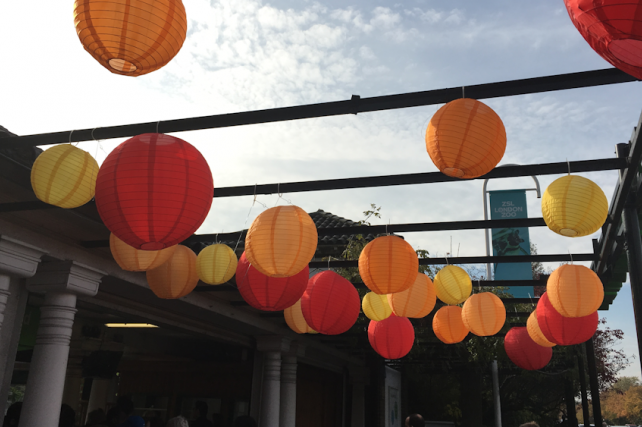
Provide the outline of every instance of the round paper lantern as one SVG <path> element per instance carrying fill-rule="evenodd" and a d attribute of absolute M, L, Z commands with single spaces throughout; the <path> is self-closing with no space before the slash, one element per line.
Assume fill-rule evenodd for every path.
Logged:
<path fill-rule="evenodd" d="M 306 322 L 301 309 L 301 301 L 299 300 L 293 305 L 289 307 L 284 310 L 284 317 L 287 324 L 293 331 L 299 334 L 310 333 L 316 333 Z"/>
<path fill-rule="evenodd" d="M 426 275 L 422 273 L 418 273 L 416 279 L 409 289 L 401 292 L 387 295 L 388 302 L 394 314 L 401 317 L 418 318 L 422 318 L 429 314 L 435 306 L 436 300 L 436 294 L 434 285 L 431 279 Z"/>
<path fill-rule="evenodd" d="M 388 302 L 388 299 L 386 295 L 380 295 L 373 292 L 368 292 L 364 297 L 362 303 L 362 309 L 367 318 L 371 320 L 378 321 L 384 320 L 392 314 L 392 310 Z"/>
<path fill-rule="evenodd" d="M 504 346 L 506 353 L 512 362 L 519 367 L 526 370 L 536 370 L 541 369 L 548 364 L 552 357 L 552 348 L 540 346 L 531 339 L 525 327 L 512 327 L 506 335 L 504 341 Z"/>
<path fill-rule="evenodd" d="M 150 288 L 159 298 L 168 299 L 178 299 L 190 293 L 196 286 L 199 280 L 196 268 L 196 262 L 197 256 L 192 250 L 182 245 L 177 245 L 174 254 L 170 257 L 168 261 L 153 269 L 146 272 L 147 281 Z"/>
<path fill-rule="evenodd" d="M 560 345 L 573 345 L 582 343 L 591 338 L 597 329 L 599 319 L 597 311 L 587 316 L 574 318 L 564 317 L 556 311 L 550 302 L 546 291 L 539 299 L 536 310 L 538 324 L 546 339 L 550 342 Z"/>
<path fill-rule="evenodd" d="M 235 253 L 229 246 L 222 244 L 213 244 L 203 249 L 199 254 L 197 258 L 197 269 L 200 280 L 208 284 L 215 285 L 221 284 L 227 282 L 234 276 L 238 261 Z"/>
<path fill-rule="evenodd" d="M 536 310 L 532 312 L 527 321 L 527 331 L 532 340 L 539 345 L 545 347 L 552 347 L 557 344 L 548 341 L 540 329 L 539 324 L 537 318 L 537 312 Z"/>
<path fill-rule="evenodd" d="M 494 294 L 489 292 L 484 292 L 470 296 L 463 305 L 462 314 L 462 319 L 465 326 L 474 334 L 478 336 L 489 336 L 494 335 L 500 331 L 504 324 L 506 319 L 506 312 L 505 307 L 501 299 Z"/>
<path fill-rule="evenodd" d="M 566 7 L 572 22 L 591 47 L 604 59 L 621 70 L 637 78 L 642 80 L 642 17 L 639 12 L 640 0 L 565 0 Z"/>
<path fill-rule="evenodd" d="M 439 309 L 435 314 L 432 325 L 435 333 L 438 339 L 447 344 L 452 344 L 460 342 L 468 335 L 469 331 L 463 322 L 462 317 L 462 308 L 455 306 L 446 306 Z"/>
<path fill-rule="evenodd" d="M 158 267 L 162 264 L 169 260 L 174 253 L 177 246 L 174 246 L 157 251 L 146 251 L 136 249 L 128 245 L 111 233 L 110 236 L 110 247 L 112 255 L 117 263 L 123 270 L 132 271 L 147 271 Z"/>
<path fill-rule="evenodd" d="M 96 205 L 101 218 L 108 229 L 126 243 L 135 248 L 146 250 L 159 250 L 180 243 L 195 232 L 200 226 L 209 212 L 213 196 L 213 181 L 210 169 L 200 152 L 190 144 L 178 138 L 156 133 L 137 135 L 122 143 L 109 154 L 99 170 L 96 185 Z"/>
<path fill-rule="evenodd" d="M 251 306 L 257 309 L 265 311 L 279 311 L 291 306 L 299 300 L 305 291 L 308 283 L 309 273 L 308 265 L 294 276 L 288 277 L 278 278 L 266 276 L 251 265 L 246 257 L 246 253 L 243 253 L 240 258 L 236 270 L 236 282 L 240 293 L 244 300 Z"/>
<path fill-rule="evenodd" d="M 97 176 L 99 167 L 95 159 L 88 153 L 69 144 L 62 144 L 51 147 L 39 155 L 33 165 L 31 172 L 31 184 L 37 198 L 43 202 L 63 208 L 74 208 L 84 205 L 94 197 Z"/>
<path fill-rule="evenodd" d="M 463 98 L 452 101 L 441 107 L 431 119 L 426 132 L 426 147 L 431 160 L 440 171 L 448 176 L 460 178 L 476 178 L 489 172 L 499 163 L 503 156 L 506 148 L 506 134 L 504 126 L 498 115 L 489 107 L 483 103 L 476 100 Z"/>
<path fill-rule="evenodd" d="M 553 272 L 548 279 L 546 288 L 548 297 L 555 310 L 565 317 L 581 317 L 589 315 L 598 310 L 603 301 L 604 295 L 604 288 L 597 274 L 587 267 L 580 265 L 562 265 Z"/>
<path fill-rule="evenodd" d="M 367 244 L 361 252 L 358 263 L 360 275 L 365 285 L 372 291 L 378 294 L 387 294 L 401 292 L 409 288 L 414 282 L 417 276 L 418 268 L 418 258 L 412 246 L 400 237 L 388 235 L 376 238 Z"/>
<path fill-rule="evenodd" d="M 74 22 L 79 39 L 86 51 L 103 66 L 113 73 L 132 76 L 144 75 L 165 66 L 179 51 L 186 37 L 187 25 L 185 10 L 181 0 L 156 0 L 151 2 L 142 0 L 76 0 L 74 6 Z"/>
<path fill-rule="evenodd" d="M 399 359 L 407 355 L 412 348 L 415 337 L 414 329 L 409 319 L 392 315 L 384 320 L 378 321 L 371 320 L 368 329 L 368 339 L 373 349 L 381 356 L 386 359 Z"/>
<path fill-rule="evenodd" d="M 336 273 L 328 270 L 317 274 L 310 279 L 307 287 L 301 299 L 301 306 L 304 317 L 308 325 L 314 330 L 322 334 L 335 335 L 345 332 L 356 323 L 360 310 L 360 300 L 358 292 L 350 282 Z"/>
<path fill-rule="evenodd" d="M 601 188 L 590 180 L 580 176 L 569 175 L 556 179 L 546 190 L 542 199 L 542 213 L 548 228 L 558 234 L 569 237 L 579 237 L 589 235 L 599 230 L 606 220 L 608 213 L 608 202 Z"/>
<path fill-rule="evenodd" d="M 316 227 L 311 217 L 298 206 L 279 206 L 268 209 L 256 217 L 248 231 L 245 242 L 245 250 L 248 260 L 257 270 L 271 277 L 287 277 L 295 275 L 305 268 L 315 254 L 318 238 Z"/>
<path fill-rule="evenodd" d="M 440 270 L 435 277 L 434 283 L 437 297 L 446 304 L 453 305 L 459 304 L 465 301 L 470 295 L 472 291 L 472 282 L 467 272 L 460 267 L 448 265 Z"/>

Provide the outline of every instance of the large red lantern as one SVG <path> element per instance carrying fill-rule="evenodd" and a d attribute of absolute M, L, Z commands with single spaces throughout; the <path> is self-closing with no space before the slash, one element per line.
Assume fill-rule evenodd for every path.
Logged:
<path fill-rule="evenodd" d="M 564 317 L 556 311 L 545 292 L 539 299 L 536 310 L 537 321 L 542 332 L 548 341 L 560 345 L 570 345 L 579 344 L 584 342 L 591 338 L 597 329 L 599 319 L 597 311 L 587 316 L 571 318 Z"/>
<path fill-rule="evenodd" d="M 407 355 L 412 348 L 415 337 L 414 329 L 409 319 L 392 314 L 387 318 L 380 321 L 375 321 L 371 320 L 368 329 L 368 338 L 372 347 L 378 354 L 386 359 L 399 359 Z"/>
<path fill-rule="evenodd" d="M 248 262 L 244 251 L 239 260 L 236 271 L 236 282 L 240 293 L 244 300 L 251 306 L 257 309 L 267 311 L 278 311 L 283 310 L 295 304 L 301 297 L 305 291 L 307 286 L 309 275 L 309 267 L 307 266 L 294 276 L 279 278 L 270 277 L 260 272 Z"/>
<path fill-rule="evenodd" d="M 506 335 L 504 341 L 504 345 L 506 353 L 512 362 L 520 368 L 528 370 L 537 370 L 542 368 L 548 364 L 552 357 L 552 348 L 548 347 L 544 347 L 539 345 L 533 341 L 528 332 L 526 327 L 512 327 Z"/>
<path fill-rule="evenodd" d="M 122 143 L 107 156 L 98 173 L 95 198 L 98 211 L 105 225 L 113 234 L 132 247 L 144 250 L 158 250 L 178 244 L 194 233 L 200 226 L 209 212 L 213 196 L 213 180 L 209 166 L 199 151 L 187 142 L 172 136 L 155 133 L 149 133 L 136 136 Z"/>
<path fill-rule="evenodd" d="M 642 80 L 642 16 L 640 12 L 641 0 L 564 0 L 567 10 L 572 21 L 580 33 L 594 50 L 604 59 L 621 70 L 637 78 Z"/>
<path fill-rule="evenodd" d="M 322 334 L 335 335 L 345 332 L 354 325 L 359 315 L 361 303 L 358 292 L 350 282 L 336 273 L 328 270 L 317 274 L 310 279 L 301 300 L 301 308 L 305 319 L 310 328 Z"/>

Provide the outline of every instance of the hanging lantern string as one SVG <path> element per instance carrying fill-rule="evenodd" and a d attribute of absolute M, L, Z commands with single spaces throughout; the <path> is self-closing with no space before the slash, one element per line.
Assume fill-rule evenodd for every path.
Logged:
<path fill-rule="evenodd" d="M 481 281 L 482 280 L 478 279 L 478 290 L 479 292 L 477 293 L 481 293 Z"/>
<path fill-rule="evenodd" d="M 529 298 L 531 302 L 532 309 L 534 310 L 536 307 L 534 303 L 533 304 L 533 299 L 530 293 L 528 293 Z"/>
<path fill-rule="evenodd" d="M 462 86 L 462 98 L 465 98 L 465 88 L 466 87 Z"/>
<path fill-rule="evenodd" d="M 277 186 L 277 195 L 278 197 L 276 201 L 274 206 L 278 206 L 277 205 L 279 202 L 279 200 L 283 200 L 289 204 L 292 205 L 292 204 L 291 200 L 283 198 L 283 193 L 280 192 L 280 183 L 278 183 Z"/>
<path fill-rule="evenodd" d="M 330 254 L 328 257 L 328 270 L 330 270 L 330 262 L 332 257 L 331 256 Z"/>
<path fill-rule="evenodd" d="M 156 133 L 159 133 L 159 128 L 160 120 L 159 120 L 156 125 Z"/>
<path fill-rule="evenodd" d="M 568 172 L 569 177 L 571 174 L 571 170 L 570 163 L 567 157 L 566 162 L 567 160 Z"/>
<path fill-rule="evenodd" d="M 72 130 L 69 135 L 69 144 L 72 145 L 73 145 L 72 140 L 72 136 L 74 132 L 74 130 Z M 79 144 L 77 142 L 76 145 L 73 146 L 76 146 Z"/>
<path fill-rule="evenodd" d="M 255 183 L 253 201 L 251 205 L 243 225 L 243 230 L 245 230 L 246 225 L 248 221 L 252 210 L 255 204 L 258 203 L 262 205 L 266 208 L 267 206 L 259 201 L 257 199 L 257 192 L 256 194 L 257 187 L 257 183 Z M 243 231 L 239 232 L 239 237 L 237 241 L 234 250 L 235 254 L 236 253 L 242 237 L 243 235 Z"/>
<path fill-rule="evenodd" d="M 568 251 L 570 258 L 571 264 L 575 263 L 573 262 L 573 258 L 571 253 L 569 249 Z"/>

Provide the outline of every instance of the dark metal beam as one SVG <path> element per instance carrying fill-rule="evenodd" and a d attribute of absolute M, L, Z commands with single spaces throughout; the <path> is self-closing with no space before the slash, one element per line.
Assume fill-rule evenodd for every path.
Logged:
<path fill-rule="evenodd" d="M 158 131 L 168 133 L 266 123 L 361 113 L 440 104 L 461 98 L 462 86 L 453 88 L 365 98 L 354 96 L 349 100 L 245 112 L 154 122 L 68 131 L 18 137 L 0 138 L 0 148 L 22 146 L 50 145 L 72 141 L 89 141 L 97 139 L 105 139 L 131 137 L 139 134 Z M 466 96 L 475 99 L 485 99 L 571 89 L 636 81 L 637 79 L 615 68 L 484 84 L 465 86 Z"/>
<path fill-rule="evenodd" d="M 539 298 L 500 298 L 504 304 L 536 304 Z M 229 302 L 232 306 L 248 306 L 249 304 L 244 300 L 233 300 Z M 519 313 L 518 311 L 514 313 Z M 530 315 L 530 313 L 527 314 Z M 521 316 L 516 316 L 519 317 Z"/>

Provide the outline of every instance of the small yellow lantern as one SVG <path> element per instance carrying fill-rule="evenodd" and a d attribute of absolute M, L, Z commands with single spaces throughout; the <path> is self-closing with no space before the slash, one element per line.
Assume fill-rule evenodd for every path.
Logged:
<path fill-rule="evenodd" d="M 146 275 L 149 287 L 159 298 L 168 299 L 178 299 L 190 293 L 196 286 L 199 280 L 196 270 L 196 262 L 197 256 L 192 250 L 185 246 L 181 245 L 176 245 L 176 250 L 169 260 L 153 270 L 147 270 Z"/>
<path fill-rule="evenodd" d="M 467 272 L 463 269 L 457 266 L 448 265 L 439 271 L 434 280 L 435 288 L 437 297 L 446 304 L 455 305 L 462 303 L 469 297 L 472 291 L 472 282 Z"/>
<path fill-rule="evenodd" d="M 394 313 L 399 317 L 422 318 L 429 314 L 435 306 L 436 300 L 436 296 L 435 287 L 431 279 L 425 273 L 418 273 L 414 283 L 410 288 L 404 291 L 387 295 L 389 305 Z"/>
<path fill-rule="evenodd" d="M 48 149 L 38 156 L 31 170 L 31 184 L 37 198 L 46 203 L 67 209 L 79 207 L 90 201 L 95 195 L 96 180 L 99 168 L 95 159 L 88 153 L 70 144 L 61 144 Z"/>
<path fill-rule="evenodd" d="M 534 310 L 529 317 L 527 321 L 527 330 L 528 334 L 534 342 L 541 346 L 546 347 L 552 347 L 557 344 L 551 342 L 545 337 L 540 328 L 537 318 L 536 310 Z"/>
<path fill-rule="evenodd" d="M 110 235 L 110 247 L 112 255 L 120 267 L 124 270 L 137 272 L 150 270 L 158 267 L 162 264 L 169 260 L 176 250 L 176 245 L 164 249 L 153 251 L 140 250 L 128 245 L 112 233 Z"/>
<path fill-rule="evenodd" d="M 367 318 L 371 320 L 378 321 L 384 320 L 391 315 L 392 311 L 388 301 L 387 295 L 380 295 L 373 292 L 368 292 L 364 297 L 362 303 L 362 309 Z"/>
<path fill-rule="evenodd" d="M 474 334 L 478 336 L 490 336 L 494 335 L 500 331 L 504 324 L 506 319 L 506 312 L 505 307 L 501 299 L 494 294 L 489 292 L 484 292 L 470 296 L 463 305 L 462 314 L 462 320 L 466 327 Z"/>
<path fill-rule="evenodd" d="M 293 331 L 299 334 L 309 333 L 316 334 L 316 333 L 313 329 L 309 327 L 303 315 L 301 307 L 301 300 L 299 299 L 295 304 L 289 307 L 284 310 L 284 317 L 287 324 Z"/>
<path fill-rule="evenodd" d="M 580 176 L 568 175 L 555 180 L 546 190 L 542 199 L 542 213 L 547 226 L 556 233 L 568 237 L 579 237 L 589 235 L 599 230 L 606 220 L 608 213 L 608 200 L 599 186 L 590 180 Z"/>
<path fill-rule="evenodd" d="M 213 244 L 203 249 L 199 254 L 197 258 L 197 269 L 200 280 L 208 284 L 215 285 L 221 284 L 227 282 L 234 276 L 238 262 L 235 252 L 228 246 L 223 244 Z"/>
<path fill-rule="evenodd" d="M 603 285 L 595 272 L 584 266 L 580 265 L 562 265 L 555 270 L 550 276 L 547 282 L 547 294 L 550 301 L 556 311 L 565 317 L 584 317 L 589 315 L 598 310 L 603 301 L 604 295 L 604 290 Z"/>

